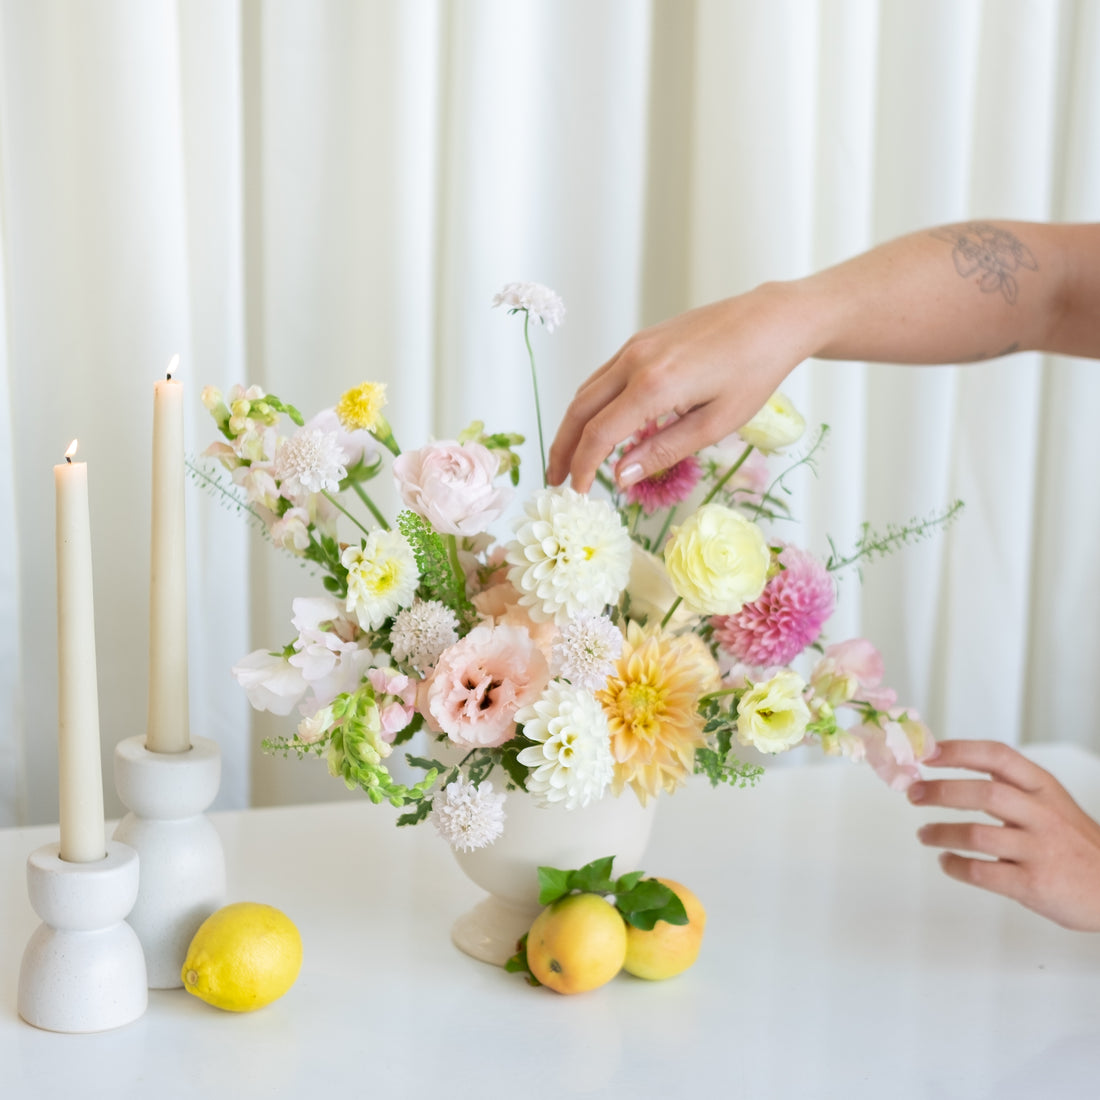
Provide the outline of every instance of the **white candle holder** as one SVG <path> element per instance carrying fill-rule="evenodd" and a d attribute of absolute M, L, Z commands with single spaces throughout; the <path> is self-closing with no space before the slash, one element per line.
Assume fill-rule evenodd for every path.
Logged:
<path fill-rule="evenodd" d="M 204 813 L 218 793 L 221 769 L 220 750 L 214 740 L 193 738 L 190 750 L 179 753 L 149 752 L 144 737 L 131 737 L 115 746 L 114 768 L 117 793 L 130 811 L 118 825 L 113 836 L 136 849 L 142 862 L 138 897 L 129 918 L 145 952 L 149 989 L 181 988 L 181 970 L 189 944 L 202 921 L 225 903 L 226 877 L 224 855 L 219 835 Z"/>
<path fill-rule="evenodd" d="M 93 862 L 62 861 L 58 844 L 43 846 L 27 857 L 27 880 L 30 903 L 43 922 L 27 942 L 20 971 L 17 1002 L 19 1015 L 32 1026 L 56 1032 L 77 1033 L 104 1031 L 122 1026 L 140 1018 L 148 1004 L 145 960 L 138 937 L 125 920 L 139 894 L 139 856 L 127 845 L 111 840 L 104 858 Z"/>

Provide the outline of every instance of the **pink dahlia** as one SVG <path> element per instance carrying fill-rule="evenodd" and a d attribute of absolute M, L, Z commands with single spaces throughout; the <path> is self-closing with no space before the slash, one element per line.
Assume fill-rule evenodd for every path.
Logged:
<path fill-rule="evenodd" d="M 818 637 L 822 627 L 834 610 L 834 590 L 828 572 L 816 558 L 796 547 L 788 546 L 779 554 L 779 562 L 784 568 L 770 579 L 759 597 L 733 615 L 712 617 L 715 636 L 722 648 L 739 661 L 753 667 L 773 667 L 787 664 Z"/>
<path fill-rule="evenodd" d="M 675 464 L 633 484 L 624 491 L 629 504 L 640 504 L 648 516 L 659 509 L 677 504 L 686 499 L 698 483 L 702 475 L 702 468 L 698 459 L 693 455 L 685 458 Z M 650 421 L 634 438 L 635 445 L 655 434 L 658 429 L 656 421 Z"/>

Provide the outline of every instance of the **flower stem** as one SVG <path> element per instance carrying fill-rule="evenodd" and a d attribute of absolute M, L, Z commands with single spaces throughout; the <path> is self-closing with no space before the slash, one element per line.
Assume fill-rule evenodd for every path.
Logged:
<path fill-rule="evenodd" d="M 546 472 L 547 467 L 537 375 L 534 353 L 529 336 L 529 328 L 530 312 L 524 309 L 524 338 L 528 353 L 531 370 L 532 384 L 535 406 L 540 452 L 543 487 L 547 487 Z"/>
<path fill-rule="evenodd" d="M 351 485 L 356 494 L 383 528 L 389 530 L 390 526 L 384 516 L 374 503 L 368 494 L 357 481 L 352 481 Z"/>
<path fill-rule="evenodd" d="M 753 445 L 746 445 L 745 449 L 736 461 L 715 484 L 702 501 L 700 507 L 711 502 L 721 489 L 745 462 L 753 449 Z"/>
<path fill-rule="evenodd" d="M 357 527 L 366 535 L 370 535 L 370 531 L 350 512 L 334 497 L 329 492 L 322 490 L 321 494 L 343 514 Z M 384 519 L 383 524 L 388 528 L 388 524 L 384 524 Z"/>
<path fill-rule="evenodd" d="M 449 557 L 457 595 L 460 596 L 462 603 L 466 602 L 465 573 L 459 560 L 457 537 L 453 534 L 448 534 L 447 539 Z"/>
<path fill-rule="evenodd" d="M 682 597 L 677 596 L 660 623 L 661 629 L 665 629 L 682 601 Z"/>

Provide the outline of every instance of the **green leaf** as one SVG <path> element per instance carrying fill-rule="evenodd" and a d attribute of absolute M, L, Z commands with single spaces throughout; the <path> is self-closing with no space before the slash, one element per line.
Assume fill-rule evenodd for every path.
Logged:
<path fill-rule="evenodd" d="M 528 962 L 526 949 L 528 937 L 526 932 L 517 943 L 517 952 L 505 962 L 504 968 L 507 972 L 524 974 L 529 985 L 538 987 L 542 984 L 531 971 Z"/>
<path fill-rule="evenodd" d="M 651 930 L 659 919 L 679 926 L 689 922 L 682 902 L 672 889 L 653 878 L 642 879 L 632 890 L 623 895 L 616 895 L 616 905 L 625 920 L 634 927 L 645 930 Z"/>
<path fill-rule="evenodd" d="M 540 905 L 546 906 L 572 892 L 572 877 L 574 872 L 550 867 L 540 866 L 538 870 L 539 894 L 538 900 Z"/>
<path fill-rule="evenodd" d="M 576 891 L 603 894 L 611 893 L 614 889 L 614 883 L 611 877 L 612 866 L 614 857 L 610 856 L 592 861 L 581 868 L 573 872 L 570 878 L 571 888 Z"/>

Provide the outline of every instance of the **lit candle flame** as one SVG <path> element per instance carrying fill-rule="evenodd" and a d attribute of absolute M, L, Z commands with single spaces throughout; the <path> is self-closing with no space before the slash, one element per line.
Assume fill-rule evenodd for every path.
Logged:
<path fill-rule="evenodd" d="M 65 456 L 66 462 L 71 463 L 72 459 L 76 452 L 78 445 L 78 440 L 74 438 L 65 452 Z"/>
<path fill-rule="evenodd" d="M 174 372 L 177 370 L 180 360 L 180 356 L 177 352 L 171 359 L 168 365 L 166 373 L 166 379 L 171 380 Z"/>

